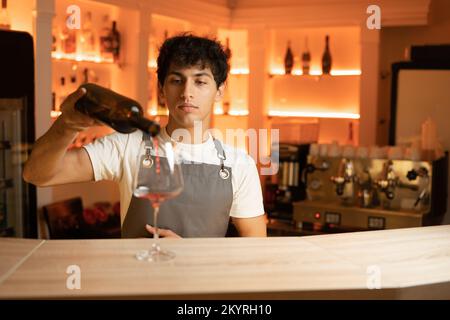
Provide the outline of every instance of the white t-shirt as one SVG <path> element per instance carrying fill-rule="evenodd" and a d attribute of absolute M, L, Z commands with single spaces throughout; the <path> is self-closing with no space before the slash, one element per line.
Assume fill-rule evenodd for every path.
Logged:
<path fill-rule="evenodd" d="M 138 130 L 130 134 L 113 133 L 84 146 L 88 153 L 93 167 L 95 181 L 106 180 L 119 182 L 121 210 L 121 223 L 123 223 L 131 201 L 133 190 L 133 181 L 137 166 L 137 156 L 144 153 L 140 150 L 142 139 L 142 132 Z M 230 212 L 230 217 L 245 218 L 255 217 L 264 214 L 261 186 L 255 162 L 245 151 L 221 143 L 226 154 L 225 167 L 231 167 L 232 177 L 233 200 Z M 211 134 L 205 142 L 198 144 L 176 143 L 176 147 L 184 162 L 206 163 L 220 165 L 220 161 Z M 159 144 L 162 152 L 164 143 L 172 140 L 163 127 L 158 138 Z"/>

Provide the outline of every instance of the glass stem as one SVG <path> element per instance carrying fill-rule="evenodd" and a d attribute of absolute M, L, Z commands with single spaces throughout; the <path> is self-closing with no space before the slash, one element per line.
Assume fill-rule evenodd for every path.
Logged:
<path fill-rule="evenodd" d="M 153 246 L 154 250 L 158 251 L 158 252 L 160 251 L 159 240 L 159 235 L 157 222 L 157 218 L 159 211 L 159 205 L 153 207 L 154 209 L 154 222 L 153 222 L 155 230 L 154 237 L 154 242 Z"/>

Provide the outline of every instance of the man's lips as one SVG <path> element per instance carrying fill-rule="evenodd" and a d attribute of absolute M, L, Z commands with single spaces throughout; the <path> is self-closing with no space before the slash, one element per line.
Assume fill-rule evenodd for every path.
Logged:
<path fill-rule="evenodd" d="M 190 113 L 190 112 L 194 112 L 199 109 L 198 108 L 198 107 L 194 105 L 190 104 L 181 104 L 183 105 L 179 105 L 178 108 L 185 112 Z"/>

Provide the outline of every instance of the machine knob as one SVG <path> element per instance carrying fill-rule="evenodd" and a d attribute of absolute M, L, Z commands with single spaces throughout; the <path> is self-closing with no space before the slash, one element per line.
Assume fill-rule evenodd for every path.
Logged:
<path fill-rule="evenodd" d="M 316 167 L 312 164 L 307 164 L 305 168 L 307 173 L 313 173 L 316 169 Z"/>
<path fill-rule="evenodd" d="M 394 196 L 394 192 L 392 191 L 390 191 L 386 190 L 385 195 L 386 193 L 386 197 L 390 200 L 393 200 L 395 195 Z"/>
<path fill-rule="evenodd" d="M 408 170 L 407 176 L 408 180 L 413 181 L 411 180 L 416 180 L 416 179 L 418 175 L 417 171 L 413 169 L 409 171 Z"/>
<path fill-rule="evenodd" d="M 344 192 L 344 185 L 342 184 L 337 184 L 336 187 L 336 192 L 338 196 L 342 196 Z"/>

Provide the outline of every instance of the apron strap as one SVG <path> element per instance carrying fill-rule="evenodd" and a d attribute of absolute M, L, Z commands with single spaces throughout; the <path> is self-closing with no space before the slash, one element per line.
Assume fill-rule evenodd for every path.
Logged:
<path fill-rule="evenodd" d="M 151 152 L 153 148 L 153 142 L 152 137 L 149 133 L 143 132 L 142 135 L 142 142 L 143 140 L 145 144 L 144 149 L 145 147 L 145 159 L 147 162 L 147 166 L 149 166 L 153 165 L 153 160 L 151 154 Z"/>
<path fill-rule="evenodd" d="M 221 168 L 219 171 L 219 176 L 224 180 L 228 179 L 230 175 L 230 171 L 226 168 L 224 166 L 224 160 L 226 160 L 226 155 L 221 143 L 220 142 L 219 140 L 215 139 L 215 137 L 212 137 L 213 139 L 214 144 L 217 151 L 217 155 L 220 160 L 220 164 Z"/>

